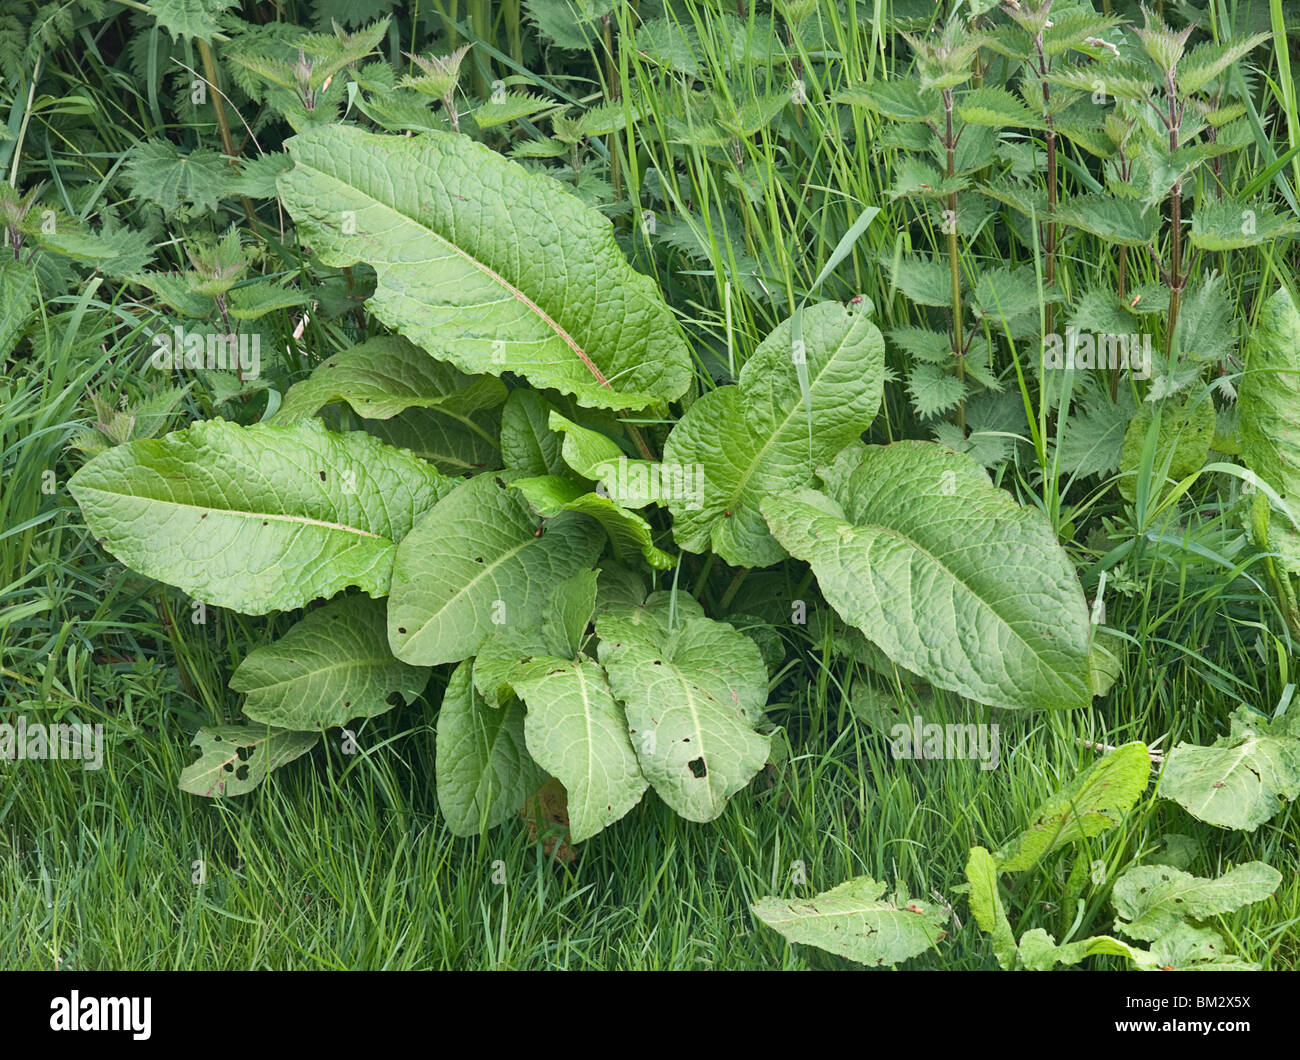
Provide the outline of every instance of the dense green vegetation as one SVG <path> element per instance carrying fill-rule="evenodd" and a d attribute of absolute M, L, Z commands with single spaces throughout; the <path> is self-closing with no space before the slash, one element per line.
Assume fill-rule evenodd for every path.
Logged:
<path fill-rule="evenodd" d="M 0 761 L 0 956 L 17 967 L 592 968 L 921 967 L 1296 967 L 1300 916 L 1300 716 L 1291 669 L 1300 637 L 1300 314 L 1296 292 L 1300 126 L 1291 68 L 1300 4 L 1273 2 L 956 4 L 694 0 L 271 4 L 176 0 L 142 4 L 0 0 L 0 354 L 0 754 L 10 725 L 102 725 L 102 766 L 71 760 Z"/>

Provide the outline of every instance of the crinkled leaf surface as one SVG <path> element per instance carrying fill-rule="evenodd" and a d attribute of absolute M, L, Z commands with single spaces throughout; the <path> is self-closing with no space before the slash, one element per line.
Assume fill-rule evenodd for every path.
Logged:
<path fill-rule="evenodd" d="M 503 823 L 521 809 L 527 797 L 543 783 L 545 776 L 525 749 L 523 705 L 513 700 L 500 709 L 490 709 L 471 683 L 471 662 L 461 662 L 450 677 L 438 717 L 436 751 L 436 782 L 438 803 L 452 833 L 459 836 L 474 835 Z"/>
<path fill-rule="evenodd" d="M 642 622 L 606 615 L 598 618 L 599 654 L 616 697 L 624 703 L 629 731 L 643 772 L 663 800 L 684 818 L 701 822 L 715 819 L 724 809 L 727 798 L 742 788 L 767 761 L 770 739 L 754 732 L 767 698 L 767 671 L 757 644 L 728 625 L 702 617 L 687 618 L 669 632 L 655 620 Z"/>
<path fill-rule="evenodd" d="M 382 336 L 344 350 L 319 365 L 308 378 L 291 387 L 270 422 L 288 424 L 313 414 L 332 401 L 346 401 L 358 415 L 370 419 L 388 419 L 410 407 L 438 407 L 461 415 L 502 404 L 507 396 L 504 385 L 494 376 L 470 377 L 400 337 Z"/>
<path fill-rule="evenodd" d="M 703 467 L 705 496 L 668 498 L 675 538 L 682 547 L 695 552 L 713 551 L 730 564 L 758 567 L 781 561 L 786 554 L 769 532 L 759 508 L 764 498 L 811 484 L 815 465 L 830 458 L 869 427 L 879 409 L 883 384 L 885 342 L 863 308 L 823 302 L 802 311 L 802 364 L 795 357 L 791 320 L 784 321 L 762 342 L 740 372 L 738 385 L 719 388 L 694 402 L 672 431 L 664 448 L 663 465 L 680 468 Z M 811 409 L 805 403 L 798 375 L 805 368 Z"/>
<path fill-rule="evenodd" d="M 1169 754 L 1160 782 L 1160 796 L 1173 800 L 1198 819 L 1218 827 L 1252 831 L 1273 818 L 1288 803 L 1300 797 L 1300 724 L 1289 715 L 1271 724 L 1259 714 L 1242 705 L 1232 716 L 1230 732 L 1207 747 L 1180 742 Z"/>
<path fill-rule="evenodd" d="M 753 904 L 754 915 L 790 941 L 813 946 L 868 966 L 893 966 L 936 946 L 945 934 L 946 909 L 898 894 L 890 900 L 882 899 L 887 884 L 863 876 L 840 885 L 809 900 L 766 897 Z"/>
<path fill-rule="evenodd" d="M 294 731 L 259 725 L 232 725 L 207 726 L 196 733 L 192 744 L 200 749 L 200 758 L 183 770 L 179 783 L 181 789 L 192 794 L 209 797 L 242 795 L 260 784 L 270 772 L 307 752 L 319 740 L 319 733 Z"/>
<path fill-rule="evenodd" d="M 139 573 L 176 586 L 207 603 L 251 614 L 290 609 L 355 585 L 374 597 L 387 594 L 397 545 L 418 518 L 456 485 L 423 461 L 359 432 L 333 434 L 311 419 L 288 427 L 264 425 L 246 426 L 213 419 L 158 439 L 146 439 L 113 448 L 90 461 L 73 476 L 68 485 L 92 532 L 114 556 Z"/>
<path fill-rule="evenodd" d="M 242 711 L 251 720 L 290 729 L 309 731 L 341 725 L 354 718 L 384 714 L 401 700 L 410 705 L 423 690 L 429 678 L 429 668 L 412 666 L 394 658 L 388 646 L 385 602 L 352 595 L 338 599 L 310 612 L 274 643 L 257 648 L 248 654 L 230 679 L 230 688 L 247 695 Z"/>
<path fill-rule="evenodd" d="M 525 736 L 527 747 L 534 759 L 547 771 L 562 782 L 567 792 L 571 842 L 582 842 L 625 815 L 640 800 L 648 784 L 639 765 L 622 707 L 613 695 L 603 669 L 590 659 L 577 661 L 543 657 L 532 661 L 523 674 L 515 677 L 513 688 L 526 705 Z"/>
<path fill-rule="evenodd" d="M 606 531 L 615 558 L 625 562 L 633 561 L 639 556 L 653 567 L 664 570 L 673 568 L 675 557 L 654 545 L 652 528 L 646 520 L 635 512 L 619 506 L 611 499 L 592 492 L 570 479 L 557 476 L 541 476 L 514 480 L 510 487 L 519 491 L 541 515 L 552 517 L 564 511 L 578 512 L 590 516 Z"/>
<path fill-rule="evenodd" d="M 1257 861 L 1238 866 L 1217 879 L 1200 878 L 1166 865 L 1136 866 L 1127 870 L 1115 883 L 1112 898 L 1118 918 L 1117 929 L 1129 937 L 1152 941 L 1173 930 L 1185 919 L 1200 919 L 1228 912 L 1270 897 L 1282 880 L 1281 873 L 1265 863 Z"/>
<path fill-rule="evenodd" d="M 614 409 L 640 408 L 680 398 L 690 384 L 690 358 L 673 316 L 651 280 L 632 269 L 617 246 L 609 220 L 585 206 L 549 176 L 532 173 L 463 135 L 433 132 L 414 137 L 372 134 L 350 126 L 330 125 L 300 133 L 286 144 L 296 166 L 278 179 L 281 195 L 304 239 L 326 265 L 347 266 L 366 260 L 377 272 L 377 287 L 367 309 L 421 346 L 472 374 L 518 372 L 536 385 L 574 395 L 582 405 Z"/>
<path fill-rule="evenodd" d="M 492 632 L 508 626 L 523 627 L 537 622 L 553 585 L 591 566 L 600 549 L 602 535 L 597 525 L 580 514 L 565 512 L 543 523 L 519 494 L 505 488 L 506 476 L 487 474 L 461 484 L 421 518 L 396 551 L 389 605 L 389 638 L 396 657 L 420 666 L 459 661 L 472 655 Z"/>
<path fill-rule="evenodd" d="M 1091 700 L 1086 603 L 1073 566 L 1040 511 L 1018 506 L 1009 494 L 992 486 L 973 459 L 931 443 L 908 441 L 886 446 L 849 446 L 823 474 L 829 496 L 811 489 L 766 497 L 761 506 L 776 539 L 795 557 L 810 562 L 824 596 L 844 620 L 859 628 L 893 660 L 940 687 L 990 705 L 1011 708 L 1081 707 Z"/>

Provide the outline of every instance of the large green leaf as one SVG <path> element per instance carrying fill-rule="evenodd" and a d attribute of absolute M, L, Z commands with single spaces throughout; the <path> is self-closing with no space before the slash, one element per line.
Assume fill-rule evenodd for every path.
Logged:
<path fill-rule="evenodd" d="M 516 692 L 527 706 L 524 729 L 528 751 L 541 766 L 560 781 L 566 789 L 571 841 L 580 843 L 622 817 L 641 800 L 648 783 L 641 770 L 623 710 L 612 693 L 604 671 L 593 661 L 540 657 L 521 669 L 512 682 Z"/>
<path fill-rule="evenodd" d="M 436 781 L 438 805 L 453 834 L 460 836 L 474 835 L 499 825 L 521 809 L 527 797 L 539 788 L 546 777 L 525 750 L 523 706 L 513 700 L 500 709 L 490 709 L 472 686 L 470 661 L 462 662 L 451 674 L 438 717 L 436 751 Z"/>
<path fill-rule="evenodd" d="M 424 408 L 414 407 L 405 410 L 388 419 L 362 421 L 363 430 L 388 444 L 409 450 L 444 474 L 456 475 L 494 470 L 502 468 L 502 456 L 497 439 L 503 433 L 500 412 L 495 409 L 485 409 L 469 413 L 453 412 L 444 407 Z"/>
<path fill-rule="evenodd" d="M 1161 403 L 1159 424 L 1152 461 L 1152 473 L 1155 483 L 1162 483 L 1167 479 L 1176 483 L 1195 472 L 1204 464 L 1215 434 L 1216 418 L 1213 403 L 1208 399 L 1197 401 L 1184 392 Z M 1138 408 L 1125 433 L 1121 454 L 1120 493 L 1130 500 L 1135 499 L 1147 436 L 1155 419 L 1156 407 L 1152 402 L 1143 402 Z"/>
<path fill-rule="evenodd" d="M 1286 803 L 1300 798 L 1300 723 L 1288 716 L 1272 723 L 1244 705 L 1232 715 L 1230 732 L 1208 747 L 1181 743 L 1170 752 L 1160 782 L 1160 795 L 1174 801 L 1198 819 L 1219 827 L 1252 831 L 1275 816 Z"/>
<path fill-rule="evenodd" d="M 614 557 L 626 563 L 639 556 L 656 569 L 672 569 L 676 558 L 653 544 L 653 528 L 646 520 L 635 512 L 619 506 L 611 498 L 589 491 L 572 480 L 558 476 L 540 476 L 513 480 L 511 487 L 522 493 L 540 514 L 549 518 L 565 511 L 577 512 L 591 516 L 606 531 Z"/>
<path fill-rule="evenodd" d="M 492 633 L 506 627 L 526 627 L 539 621 L 549 592 L 555 584 L 592 565 L 599 551 L 602 535 L 597 525 L 582 515 L 566 511 L 545 522 L 536 516 L 522 495 L 505 488 L 506 476 L 487 474 L 461 484 L 421 518 L 396 551 L 389 607 L 389 639 L 397 658 L 422 666 L 459 661 L 472 655 Z"/>
<path fill-rule="evenodd" d="M 68 485 L 93 533 L 114 556 L 139 573 L 177 586 L 206 603 L 252 614 L 291 609 L 355 585 L 375 597 L 387 594 L 397 544 L 418 518 L 456 485 L 422 461 L 360 432 L 333 434 L 313 419 L 287 427 L 264 425 L 249 427 L 212 419 L 159 439 L 146 439 L 116 447 L 91 460 L 72 477 Z"/>
<path fill-rule="evenodd" d="M 1238 394 L 1238 431 L 1241 442 L 1241 456 L 1248 467 L 1287 501 L 1293 516 L 1300 515 L 1300 310 L 1286 288 L 1281 288 L 1265 301 L 1245 349 L 1245 371 Z M 1300 575 L 1300 535 L 1284 515 L 1272 519 L 1269 528 L 1270 546 L 1280 552 L 1282 565 L 1292 573 Z"/>
<path fill-rule="evenodd" d="M 703 467 L 705 483 L 704 496 L 668 497 L 675 539 L 682 547 L 697 552 L 714 551 L 729 564 L 764 567 L 784 558 L 784 551 L 770 535 L 759 509 L 764 498 L 811 484 L 814 468 L 860 436 L 873 420 L 881 402 L 885 347 L 880 333 L 861 307 L 822 303 L 802 311 L 802 359 L 797 357 L 791 320 L 784 321 L 760 345 L 740 373 L 738 385 L 719 388 L 696 401 L 672 431 L 664 448 L 663 465 L 680 468 Z M 806 377 L 808 400 L 805 404 L 800 374 Z"/>
<path fill-rule="evenodd" d="M 262 725 L 231 725 L 209 726 L 197 731 L 192 744 L 200 749 L 200 758 L 183 770 L 179 782 L 180 790 L 206 797 L 235 796 L 245 793 L 259 785 L 271 771 L 305 754 L 319 739 L 319 733 L 277 729 Z"/>
<path fill-rule="evenodd" d="M 809 900 L 768 897 L 759 899 L 752 907 L 756 917 L 792 942 L 811 945 L 868 966 L 893 966 L 936 946 L 945 934 L 944 926 L 948 915 L 945 908 L 898 893 L 887 900 L 882 898 L 887 885 L 865 876 L 846 882 Z"/>
<path fill-rule="evenodd" d="M 720 816 L 729 797 L 741 789 L 767 761 L 770 739 L 755 732 L 767 698 L 767 671 L 757 644 L 728 625 L 702 617 L 689 617 L 669 631 L 656 620 L 643 622 L 609 613 L 598 617 L 599 654 L 615 696 L 624 703 L 629 731 L 643 772 L 663 800 L 684 818 L 702 823 Z"/>
<path fill-rule="evenodd" d="M 370 134 L 354 127 L 334 125 L 305 131 L 287 142 L 296 167 L 279 178 L 280 192 L 304 239 L 325 264 L 345 267 L 365 260 L 377 270 L 377 288 L 367 307 L 379 318 L 434 354 L 473 374 L 516 372 L 540 387 L 551 387 L 575 396 L 582 405 L 614 409 L 640 408 L 680 398 L 690 384 L 690 356 L 672 315 L 651 279 L 634 272 L 617 246 L 609 221 L 582 204 L 551 177 L 532 173 L 462 135 L 432 132 L 415 137 Z"/>
<path fill-rule="evenodd" d="M 408 705 L 423 691 L 429 676 L 428 668 L 411 666 L 394 658 L 387 642 L 386 607 L 383 601 L 354 596 L 337 599 L 307 614 L 284 635 L 271 644 L 256 648 L 246 656 L 229 681 L 231 689 L 247 694 L 242 713 L 254 721 L 295 730 L 311 731 L 341 725 L 353 718 L 376 716 L 394 707 L 397 695 Z"/>
<path fill-rule="evenodd" d="M 807 489 L 765 499 L 761 506 L 776 539 L 794 556 L 810 563 L 825 598 L 846 621 L 860 629 L 895 661 L 940 687 L 989 705 L 1012 708 L 1079 707 L 1091 701 L 1086 603 L 1072 565 L 1040 511 L 1020 507 L 1007 492 L 993 487 L 973 459 L 931 443 L 908 441 L 886 446 L 850 446 L 822 473 L 829 495 Z"/>
<path fill-rule="evenodd" d="M 1266 863 L 1255 861 L 1241 865 L 1216 879 L 1199 878 L 1166 865 L 1137 866 L 1129 869 L 1115 882 L 1113 900 L 1118 918 L 1116 929 L 1131 938 L 1152 941 L 1173 930 L 1186 918 L 1199 919 L 1221 914 L 1270 897 L 1282 880 L 1281 874 Z"/>
<path fill-rule="evenodd" d="M 1049 854 L 1081 839 L 1095 836 L 1118 826 L 1148 785 L 1150 777 L 1150 756 L 1147 748 L 1142 742 L 1131 742 L 1120 747 L 1088 766 L 1038 808 L 1029 827 L 997 852 L 997 867 L 1000 872 L 1021 871 L 1032 867 Z"/>
<path fill-rule="evenodd" d="M 505 386 L 494 376 L 470 377 L 442 361 L 438 361 L 403 338 L 386 336 L 378 337 L 338 353 L 319 365 L 308 378 L 290 388 L 270 422 L 287 424 L 314 414 L 323 406 L 334 401 L 346 401 L 358 415 L 370 419 L 388 419 L 410 407 L 439 408 L 462 415 L 499 405 L 506 400 Z"/>

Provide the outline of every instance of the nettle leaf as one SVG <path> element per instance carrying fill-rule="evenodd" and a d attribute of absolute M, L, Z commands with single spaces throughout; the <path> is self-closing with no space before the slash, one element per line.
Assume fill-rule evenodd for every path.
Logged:
<path fill-rule="evenodd" d="M 471 377 L 436 359 L 401 337 L 379 337 L 337 353 L 314 369 L 310 377 L 291 387 L 269 423 L 290 423 L 315 414 L 320 408 L 334 401 L 345 401 L 358 415 L 371 419 L 388 419 L 410 407 L 439 408 L 462 414 L 502 405 L 506 398 L 506 387 L 494 376 Z"/>
<path fill-rule="evenodd" d="M 1300 310 L 1286 288 L 1279 288 L 1261 307 L 1256 325 L 1245 346 L 1245 373 L 1240 384 L 1237 405 L 1241 456 L 1247 467 L 1280 494 L 1294 514 L 1300 511 Z M 1293 574 L 1300 574 L 1300 535 L 1284 516 L 1273 519 L 1268 533 L 1282 557 L 1280 563 Z"/>
<path fill-rule="evenodd" d="M 581 842 L 621 818 L 640 801 L 648 785 L 629 734 L 629 722 L 611 690 L 604 670 L 592 660 L 576 661 L 544 657 L 530 661 L 525 671 L 513 678 L 514 689 L 526 705 L 525 734 L 529 754 L 547 771 L 562 782 L 567 792 L 571 842 Z"/>
<path fill-rule="evenodd" d="M 926 442 L 908 441 L 886 446 L 849 446 L 822 474 L 828 493 L 806 490 L 766 498 L 761 506 L 776 539 L 797 558 L 810 562 L 824 596 L 844 620 L 860 629 L 895 661 L 940 687 L 990 705 L 1012 708 L 1079 707 L 1090 702 L 1087 608 L 1074 568 L 1040 511 L 1019 507 L 1008 493 L 992 486 L 983 470 L 972 458 Z"/>
<path fill-rule="evenodd" d="M 969 887 L 968 899 L 971 913 L 981 930 L 991 935 L 994 954 L 1001 968 L 1009 970 L 1015 967 L 1017 959 L 1017 944 L 998 890 L 998 869 L 993 857 L 984 847 L 977 846 L 970 849 L 965 871 Z"/>
<path fill-rule="evenodd" d="M 703 468 L 704 495 L 669 497 L 675 539 L 684 548 L 697 552 L 714 551 L 729 564 L 766 567 L 786 555 L 767 530 L 759 506 L 764 497 L 811 483 L 814 467 L 860 436 L 874 419 L 881 402 L 884 366 L 884 340 L 864 311 L 828 301 L 802 311 L 802 364 L 793 345 L 792 320 L 784 321 L 764 340 L 742 368 L 737 385 L 719 388 L 696 401 L 671 432 L 664 448 L 663 466 L 679 469 Z M 807 404 L 800 386 L 801 373 L 807 381 Z"/>
<path fill-rule="evenodd" d="M 763 897 L 751 906 L 756 916 L 791 942 L 810 945 L 861 964 L 877 967 L 896 965 L 937 946 L 946 933 L 944 927 L 948 914 L 943 907 L 898 893 L 887 900 L 882 898 L 887 884 L 864 876 L 847 882 L 807 900 Z"/>
<path fill-rule="evenodd" d="M 955 108 L 960 119 L 967 125 L 1032 129 L 1045 129 L 1046 125 L 1041 115 L 1034 113 L 1015 95 L 1003 88 L 987 86 L 967 92 L 959 98 Z"/>
<path fill-rule="evenodd" d="M 1294 235 L 1300 228 L 1294 217 L 1286 217 L 1265 202 L 1242 203 L 1208 197 L 1194 211 L 1189 239 L 1193 246 L 1203 250 L 1214 251 L 1234 250 L 1266 243 L 1278 238 Z"/>
<path fill-rule="evenodd" d="M 525 626 L 538 622 L 552 586 L 592 565 L 600 549 L 600 528 L 580 514 L 565 512 L 543 523 L 520 494 L 505 488 L 506 476 L 487 473 L 463 483 L 431 508 L 415 525 L 398 548 L 393 568 L 389 615 L 389 640 L 397 658 L 418 665 L 437 665 L 470 657 L 494 631 L 506 626 Z"/>
<path fill-rule="evenodd" d="M 1138 201 L 1099 194 L 1077 196 L 1060 202 L 1053 211 L 1054 218 L 1063 224 L 1081 229 L 1112 243 L 1128 246 L 1148 246 L 1154 243 L 1159 222 L 1158 210 L 1144 208 Z"/>
<path fill-rule="evenodd" d="M 236 6 L 235 0 L 150 0 L 147 11 L 175 39 L 187 37 L 209 41 L 220 28 L 219 19 L 231 8 Z"/>
<path fill-rule="evenodd" d="M 192 745 L 200 749 L 200 758 L 184 769 L 179 780 L 181 790 L 204 797 L 234 796 L 244 794 L 258 786 L 271 771 L 305 754 L 319 739 L 319 733 L 277 729 L 261 725 L 218 725 L 197 730 Z"/>
<path fill-rule="evenodd" d="M 414 137 L 371 134 L 349 126 L 326 126 L 302 133 L 287 142 L 296 167 L 278 180 L 281 193 L 304 238 L 326 265 L 347 266 L 365 260 L 377 270 L 377 286 L 368 310 L 413 341 L 471 374 L 517 372 L 535 384 L 574 395 L 582 406 L 635 410 L 682 397 L 691 381 L 690 357 L 674 318 L 651 279 L 634 271 L 619 250 L 609 221 L 577 200 L 551 177 L 531 173 L 462 135 L 432 132 Z"/>
<path fill-rule="evenodd" d="M 1093 837 L 1118 826 L 1148 785 L 1150 777 L 1150 756 L 1145 744 L 1136 741 L 1121 746 L 1082 770 L 1070 783 L 1052 796 L 1036 811 L 1029 827 L 996 853 L 999 872 L 1021 871 L 1031 868 L 1048 855 L 1081 839 Z"/>
<path fill-rule="evenodd" d="M 1112 894 L 1114 906 L 1119 918 L 1116 925 L 1117 930 L 1130 937 L 1150 942 L 1175 929 L 1186 919 L 1201 919 L 1233 911 L 1245 905 L 1265 900 L 1271 896 L 1283 879 L 1280 872 L 1265 863 L 1256 861 L 1241 865 L 1216 879 L 1199 878 L 1166 865 L 1136 866 L 1125 871 L 1116 882 Z"/>
<path fill-rule="evenodd" d="M 1163 483 L 1167 480 L 1177 483 L 1203 466 L 1215 434 L 1216 420 L 1213 402 L 1207 398 L 1197 401 L 1185 393 L 1160 403 L 1161 418 L 1156 437 L 1152 471 L 1155 483 Z M 1135 500 L 1148 433 L 1154 422 L 1157 406 L 1150 402 L 1143 402 L 1138 408 L 1125 432 L 1120 464 L 1124 476 L 1119 481 L 1120 492 L 1129 501 Z"/>
<path fill-rule="evenodd" d="M 673 568 L 676 561 L 674 556 L 656 547 L 653 542 L 653 529 L 647 521 L 635 512 L 619 506 L 611 499 L 591 491 L 570 479 L 557 476 L 541 476 L 514 480 L 510 487 L 519 491 L 540 514 L 549 518 L 566 511 L 582 513 L 593 518 L 606 532 L 615 558 L 627 562 L 640 556 L 653 567 L 665 570 Z"/>
<path fill-rule="evenodd" d="M 500 709 L 490 709 L 471 683 L 471 661 L 460 662 L 450 677 L 438 717 L 436 743 L 436 782 L 438 805 L 453 835 L 470 837 L 497 826 L 519 812 L 529 795 L 540 787 L 546 776 L 525 750 L 523 705 L 513 700 Z"/>
<path fill-rule="evenodd" d="M 979 315 L 991 318 L 995 325 L 1001 321 L 1008 321 L 1028 313 L 1038 314 L 1040 302 L 1037 279 L 1034 270 L 1028 267 L 999 267 L 982 270 L 976 285 L 973 298 L 976 310 Z M 1045 290 L 1043 294 L 1046 301 L 1053 301 L 1052 291 Z"/>
<path fill-rule="evenodd" d="M 417 458 L 359 432 L 332 434 L 316 419 L 285 427 L 210 420 L 158 439 L 146 439 L 115 447 L 87 462 L 68 483 L 94 536 L 123 564 L 147 576 L 174 585 L 208 604 L 252 614 L 295 608 L 354 586 L 375 597 L 387 595 L 397 545 L 419 517 L 457 485 Z"/>
<path fill-rule="evenodd" d="M 731 795 L 743 788 L 767 761 L 770 739 L 753 731 L 762 718 L 767 696 L 767 671 L 757 644 L 729 625 L 702 617 L 689 617 L 669 632 L 655 617 L 646 622 L 609 614 L 597 618 L 599 654 L 615 696 L 625 704 L 627 725 L 641 770 L 659 795 L 678 815 L 700 823 L 718 818 Z"/>
<path fill-rule="evenodd" d="M 233 690 L 247 695 L 242 711 L 251 720 L 294 730 L 315 731 L 343 724 L 354 718 L 378 716 L 400 702 L 413 703 L 428 682 L 429 668 L 411 666 L 394 658 L 388 646 L 385 602 L 362 597 L 340 598 L 308 613 L 282 637 L 247 654 L 228 683 Z"/>
<path fill-rule="evenodd" d="M 185 209 L 199 213 L 213 210 L 226 192 L 226 186 L 233 174 L 224 158 L 217 152 L 202 147 L 183 155 L 171 141 L 155 138 L 138 142 L 130 151 L 124 169 L 124 176 L 133 194 L 156 204 L 169 216 Z"/>
<path fill-rule="evenodd" d="M 962 379 L 946 372 L 939 365 L 922 363 L 914 366 L 907 376 L 907 388 L 910 401 L 918 416 L 927 419 L 940 415 L 956 407 L 966 395 L 966 386 Z"/>
<path fill-rule="evenodd" d="M 890 266 L 893 285 L 911 301 L 920 305 L 950 308 L 952 303 L 950 271 L 947 264 L 936 259 L 915 255 L 901 258 L 895 266 L 892 262 L 885 263 Z"/>
<path fill-rule="evenodd" d="M 1252 831 L 1273 818 L 1286 804 L 1300 798 L 1300 725 L 1289 715 L 1270 724 L 1266 718 L 1244 706 L 1232 714 L 1230 732 L 1206 747 L 1181 742 L 1169 753 L 1160 783 L 1160 795 L 1176 802 L 1196 818 L 1217 827 Z"/>
<path fill-rule="evenodd" d="M 894 81 L 875 81 L 843 91 L 834 98 L 834 102 L 867 108 L 895 121 L 908 122 L 922 122 L 940 117 L 938 93 L 923 90 L 918 81 L 908 78 L 902 78 Z"/>

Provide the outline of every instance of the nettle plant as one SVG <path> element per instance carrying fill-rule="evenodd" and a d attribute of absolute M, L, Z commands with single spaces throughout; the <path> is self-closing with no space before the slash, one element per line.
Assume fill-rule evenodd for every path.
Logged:
<path fill-rule="evenodd" d="M 831 607 L 900 666 L 983 705 L 1025 709 L 1082 707 L 1092 698 L 1089 618 L 1080 584 L 1046 517 L 995 487 L 973 459 L 931 442 L 862 443 L 883 399 L 884 347 L 867 298 L 808 305 L 775 329 L 748 358 L 736 382 L 693 397 L 692 353 L 653 280 L 633 271 L 616 244 L 611 224 L 548 176 L 532 173 L 461 134 L 434 131 L 407 138 L 331 123 L 308 128 L 286 144 L 293 164 L 279 179 L 279 195 L 317 261 L 330 270 L 368 264 L 375 276 L 366 311 L 393 331 L 329 356 L 253 426 L 215 419 L 104 451 L 69 482 L 91 531 L 122 563 L 211 605 L 254 615 L 305 609 L 285 635 L 252 651 L 231 677 L 249 724 L 206 727 L 181 786 L 200 795 L 239 795 L 333 729 L 443 689 L 435 749 L 439 803 L 453 832 L 469 835 L 507 820 L 550 776 L 564 787 L 572 841 L 582 841 L 621 818 L 651 789 L 685 819 L 710 821 L 769 759 L 771 723 L 764 716 L 781 639 L 732 626 L 677 586 L 685 550 L 744 569 L 804 561 Z"/>

